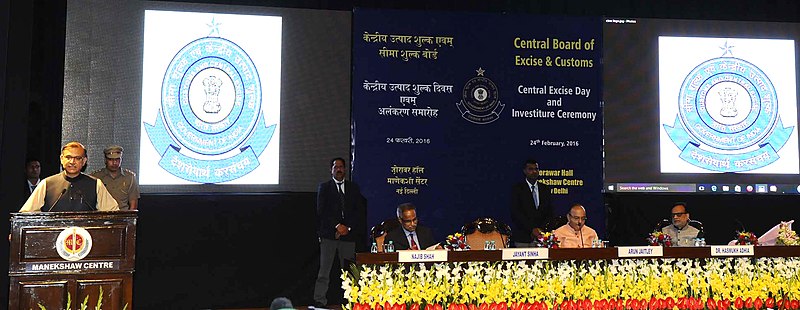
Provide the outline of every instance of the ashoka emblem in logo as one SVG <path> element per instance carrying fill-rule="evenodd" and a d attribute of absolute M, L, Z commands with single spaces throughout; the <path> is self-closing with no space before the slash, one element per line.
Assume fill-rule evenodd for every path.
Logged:
<path fill-rule="evenodd" d="M 745 60 L 733 57 L 718 57 L 706 61 L 698 65 L 684 78 L 678 98 L 678 114 L 673 126 L 664 125 L 665 130 L 674 143 L 682 150 L 680 158 L 697 167 L 720 172 L 734 172 L 747 171 L 763 167 L 779 159 L 777 152 L 785 144 L 793 128 L 783 128 L 778 112 L 778 96 L 775 88 L 769 78 L 760 68 Z"/>
<path fill-rule="evenodd" d="M 64 259 L 70 261 L 76 261 L 85 258 L 91 250 L 92 246 L 92 238 L 88 231 L 80 227 L 68 227 L 61 232 L 57 238 L 56 243 L 56 249 L 59 255 Z"/>
<path fill-rule="evenodd" d="M 476 71 L 479 75 L 468 80 L 463 89 L 462 94 L 462 100 L 456 104 L 462 117 L 471 122 L 478 124 L 488 124 L 498 119 L 504 107 L 499 98 L 499 92 L 497 87 L 492 80 L 484 76 L 485 69 L 480 68 Z"/>

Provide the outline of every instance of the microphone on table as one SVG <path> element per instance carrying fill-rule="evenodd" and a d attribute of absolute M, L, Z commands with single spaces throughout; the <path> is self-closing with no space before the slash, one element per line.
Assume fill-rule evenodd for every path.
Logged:
<path fill-rule="evenodd" d="M 734 218 L 735 222 L 738 223 L 741 229 L 740 232 L 746 232 L 747 230 L 745 229 L 745 225 L 743 225 L 743 224 L 738 218 Z"/>
<path fill-rule="evenodd" d="M 58 202 L 62 197 L 63 195 L 67 190 L 67 188 L 64 188 L 61 192 L 56 200 L 55 200 L 51 206 L 47 211 L 50 212 L 53 208 Z"/>

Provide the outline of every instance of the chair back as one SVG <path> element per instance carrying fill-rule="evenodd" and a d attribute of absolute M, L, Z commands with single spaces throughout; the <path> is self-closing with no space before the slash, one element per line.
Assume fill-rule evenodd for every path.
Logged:
<path fill-rule="evenodd" d="M 688 225 L 698 229 L 697 239 L 698 238 L 704 238 L 704 229 L 703 224 L 699 221 L 690 219 L 688 223 Z"/>
<path fill-rule="evenodd" d="M 663 228 L 668 226 L 672 224 L 672 221 L 666 218 L 665 218 L 661 220 L 654 226 L 653 231 L 661 231 Z"/>
<path fill-rule="evenodd" d="M 509 246 L 509 242 L 511 235 L 511 228 L 506 224 L 491 218 L 479 218 L 464 225 L 461 230 L 465 236 L 466 242 L 470 247 L 472 249 L 483 249 L 486 241 L 495 241 L 495 246 L 497 249 L 506 248 Z"/>
<path fill-rule="evenodd" d="M 395 218 L 385 220 L 378 224 L 372 227 L 370 232 L 372 241 L 376 243 L 379 252 L 383 252 L 383 246 L 385 238 L 388 232 L 399 227 L 399 224 Z"/>
<path fill-rule="evenodd" d="M 548 220 L 545 224 L 543 228 L 545 232 L 551 232 L 568 223 L 568 219 L 564 215 L 560 215 L 552 218 Z"/>

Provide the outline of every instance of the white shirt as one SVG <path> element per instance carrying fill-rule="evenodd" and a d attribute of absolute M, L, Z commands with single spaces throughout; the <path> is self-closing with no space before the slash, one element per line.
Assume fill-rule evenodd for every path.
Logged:
<path fill-rule="evenodd" d="M 334 178 L 333 179 L 337 186 L 337 191 L 340 190 L 343 195 L 345 192 L 345 184 L 344 180 L 340 181 L 339 181 Z"/>

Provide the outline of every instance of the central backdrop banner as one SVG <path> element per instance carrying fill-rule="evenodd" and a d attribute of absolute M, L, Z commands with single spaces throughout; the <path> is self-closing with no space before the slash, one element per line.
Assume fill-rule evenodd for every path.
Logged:
<path fill-rule="evenodd" d="M 513 183 L 524 182 L 525 159 L 537 159 L 540 169 L 540 182 L 550 185 L 555 215 L 564 215 L 573 202 L 582 203 L 587 209 L 588 225 L 596 229 L 601 238 L 605 238 L 605 217 L 602 194 L 601 19 L 597 17 L 568 17 L 457 12 L 432 12 L 356 9 L 354 13 L 352 109 L 353 157 L 353 178 L 368 201 L 368 227 L 394 217 L 397 205 L 404 202 L 415 203 L 421 225 L 432 227 L 438 241 L 479 217 L 490 217 L 511 225 L 511 197 Z"/>

